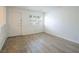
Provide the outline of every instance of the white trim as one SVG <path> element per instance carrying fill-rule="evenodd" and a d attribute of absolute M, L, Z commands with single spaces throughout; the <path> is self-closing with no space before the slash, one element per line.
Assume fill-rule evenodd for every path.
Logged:
<path fill-rule="evenodd" d="M 72 40 L 69 38 L 59 35 L 54 33 L 55 34 L 52 34 L 48 32 L 45 32 L 51 35 L 53 35 L 64 39 L 75 43 L 79 44 L 79 42 L 77 41 Z"/>

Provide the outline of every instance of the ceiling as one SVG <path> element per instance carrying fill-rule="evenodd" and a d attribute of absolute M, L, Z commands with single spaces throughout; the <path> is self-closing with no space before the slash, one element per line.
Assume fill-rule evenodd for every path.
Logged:
<path fill-rule="evenodd" d="M 58 8 L 62 8 L 59 6 L 16 6 L 19 8 L 32 10 L 37 11 L 44 12 L 48 12 Z"/>

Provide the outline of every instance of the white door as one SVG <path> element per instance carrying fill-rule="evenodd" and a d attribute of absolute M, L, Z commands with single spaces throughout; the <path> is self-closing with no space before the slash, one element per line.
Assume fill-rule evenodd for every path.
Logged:
<path fill-rule="evenodd" d="M 12 8 L 8 10 L 8 28 L 9 34 L 8 32 L 9 36 L 14 36 L 21 35 L 21 13 L 16 9 Z"/>

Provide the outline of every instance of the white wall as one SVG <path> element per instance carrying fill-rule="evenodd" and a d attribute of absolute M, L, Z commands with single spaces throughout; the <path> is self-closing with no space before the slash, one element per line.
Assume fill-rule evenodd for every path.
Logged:
<path fill-rule="evenodd" d="M 45 19 L 45 28 L 46 30 L 44 31 L 50 34 L 58 36 L 69 40 L 72 41 L 79 43 L 79 7 L 62 7 L 58 8 L 52 9 L 52 11 L 50 11 L 46 14 Z"/>
<path fill-rule="evenodd" d="M 35 11 L 23 9 L 12 7 L 8 7 L 7 10 L 7 16 L 8 14 L 7 18 L 8 22 L 7 20 L 8 26 L 8 36 L 13 36 L 20 35 L 24 35 L 36 33 L 43 32 L 43 27 L 44 29 L 43 25 L 44 26 L 43 18 L 43 14 L 44 13 Z M 34 24 L 36 25 L 31 24 L 29 20 L 29 15 L 36 15 L 41 16 L 40 21 L 40 23 L 38 24 Z M 19 20 L 22 20 L 22 24 L 21 26 L 21 21 Z"/>
<path fill-rule="evenodd" d="M 44 22 L 43 15 L 44 17 L 43 13 L 34 11 L 28 10 L 29 11 L 25 11 L 27 10 L 23 11 L 23 15 L 22 20 L 23 18 L 22 23 L 22 33 L 23 35 L 32 34 L 36 33 L 43 32 L 44 26 Z M 40 16 L 40 21 L 39 19 L 40 23 L 38 24 L 31 24 L 31 22 L 29 20 L 29 15 Z"/>
<path fill-rule="evenodd" d="M 0 7 L 0 51 L 7 37 L 6 34 L 7 34 L 6 31 L 6 7 Z"/>

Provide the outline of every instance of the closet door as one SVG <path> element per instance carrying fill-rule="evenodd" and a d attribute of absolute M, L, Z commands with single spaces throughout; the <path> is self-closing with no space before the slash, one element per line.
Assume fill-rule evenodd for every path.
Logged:
<path fill-rule="evenodd" d="M 30 28 L 31 26 L 29 22 L 29 11 L 25 10 L 23 10 L 22 13 L 22 35 L 26 35 L 31 33 L 31 29 Z"/>
<path fill-rule="evenodd" d="M 9 31 L 8 35 L 9 33 L 9 36 L 13 36 L 22 35 L 21 32 L 21 12 L 18 10 L 14 8 L 10 8 L 8 11 L 8 26 L 9 30 L 8 28 Z"/>

